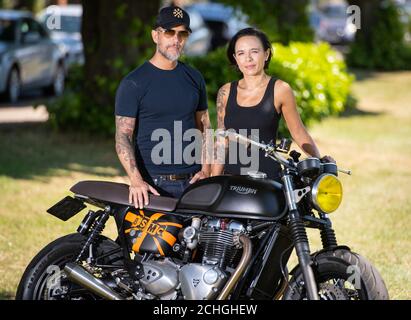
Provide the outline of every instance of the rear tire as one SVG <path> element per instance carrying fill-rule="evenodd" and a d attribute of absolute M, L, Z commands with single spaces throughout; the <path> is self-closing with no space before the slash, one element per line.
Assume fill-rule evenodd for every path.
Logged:
<path fill-rule="evenodd" d="M 388 300 L 389 296 L 386 286 L 381 276 L 375 267 L 366 259 L 358 254 L 345 249 L 336 249 L 336 250 L 323 252 L 314 257 L 314 262 L 313 269 L 319 291 L 320 299 L 327 300 Z M 303 300 L 307 298 L 304 286 L 303 274 L 301 268 L 297 267 L 293 272 L 293 276 L 283 296 L 283 300 Z"/>
<path fill-rule="evenodd" d="M 64 279 L 65 275 L 62 271 L 66 263 L 74 261 L 79 253 L 87 237 L 77 233 L 64 236 L 50 243 L 36 255 L 27 267 L 18 286 L 16 296 L 16 300 L 44 300 L 53 299 L 54 288 L 50 288 L 50 284 L 56 279 L 61 282 L 66 281 L 64 284 L 70 287 L 70 292 L 61 299 L 101 299 L 84 289 Z M 100 256 L 104 253 L 120 247 L 115 242 L 105 237 L 101 236 L 96 249 L 96 257 Z M 122 253 L 117 253 L 103 259 L 104 264 L 118 264 L 122 267 Z M 56 272 L 60 272 L 59 280 L 56 277 Z M 73 291 L 77 292 L 73 295 Z M 60 291 L 60 288 L 55 289 Z"/>

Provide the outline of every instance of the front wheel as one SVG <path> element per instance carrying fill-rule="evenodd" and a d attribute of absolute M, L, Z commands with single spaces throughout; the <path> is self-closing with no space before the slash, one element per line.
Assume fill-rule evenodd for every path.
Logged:
<path fill-rule="evenodd" d="M 318 289 L 319 296 L 321 300 L 389 300 L 388 291 L 382 278 L 376 268 L 366 259 L 358 254 L 346 249 L 335 249 L 335 250 L 322 252 L 314 256 L 314 262 L 313 269 Z M 302 300 L 307 299 L 301 267 L 297 267 L 293 272 L 293 275 L 283 296 L 283 300 Z"/>
<path fill-rule="evenodd" d="M 65 85 L 65 71 L 64 67 L 62 63 L 59 63 L 57 67 L 53 80 L 53 81 L 49 86 L 44 89 L 44 92 L 49 95 L 53 95 L 57 97 L 61 96 L 63 94 Z"/>
<path fill-rule="evenodd" d="M 19 284 L 16 295 L 16 300 L 94 300 L 101 299 L 85 289 L 69 281 L 63 271 L 64 267 L 67 263 L 75 260 L 87 237 L 77 233 L 64 236 L 50 243 L 35 256 L 26 269 Z M 102 256 L 106 253 L 119 248 L 118 244 L 111 240 L 101 236 L 96 249 L 96 257 Z M 115 253 L 103 259 L 104 264 L 114 264 L 122 266 L 122 253 Z"/>

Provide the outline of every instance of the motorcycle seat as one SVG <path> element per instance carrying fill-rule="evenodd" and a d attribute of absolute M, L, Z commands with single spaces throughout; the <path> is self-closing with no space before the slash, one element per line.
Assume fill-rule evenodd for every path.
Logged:
<path fill-rule="evenodd" d="M 101 181 L 81 181 L 71 187 L 70 191 L 78 196 L 85 197 L 100 201 L 117 204 L 128 206 L 134 206 L 134 204 L 129 203 L 129 185 L 121 183 Z M 173 197 L 158 196 L 149 194 L 149 204 L 143 208 L 157 211 L 168 211 L 170 212 L 175 210 L 177 205 L 178 199 L 172 198 Z"/>

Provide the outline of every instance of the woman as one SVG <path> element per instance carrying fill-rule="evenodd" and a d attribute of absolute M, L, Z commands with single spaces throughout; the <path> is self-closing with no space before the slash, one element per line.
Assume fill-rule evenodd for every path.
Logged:
<path fill-rule="evenodd" d="M 306 154 L 318 158 L 322 158 L 314 141 L 305 128 L 297 111 L 294 94 L 289 84 L 281 80 L 267 75 L 265 71 L 268 67 L 272 55 L 270 42 L 264 33 L 254 28 L 247 28 L 240 31 L 231 39 L 227 51 L 229 61 L 236 66 L 243 76 L 241 80 L 225 84 L 219 90 L 217 100 L 217 117 L 218 129 L 228 130 L 232 129 L 241 134 L 249 136 L 258 129 L 259 141 L 267 143 L 276 139 L 280 117 L 283 116 L 293 139 Z M 241 163 L 241 152 L 249 152 L 246 146 L 239 144 L 235 147 L 236 142 L 230 141 L 228 146 L 227 139 L 219 137 L 216 144 L 226 150 L 229 146 L 230 158 L 234 155 L 235 161 L 226 157 L 225 161 L 216 161 L 212 167 L 212 176 L 219 175 L 223 173 L 232 174 L 245 174 L 249 164 Z M 280 165 L 265 156 L 260 149 L 258 160 L 258 171 L 266 173 L 269 179 L 279 180 Z M 324 156 L 323 160 L 335 162 L 330 156 Z"/>

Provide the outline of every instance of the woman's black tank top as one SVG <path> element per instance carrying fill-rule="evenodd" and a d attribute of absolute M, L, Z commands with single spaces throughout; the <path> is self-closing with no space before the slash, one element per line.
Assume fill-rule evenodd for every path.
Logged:
<path fill-rule="evenodd" d="M 241 134 L 246 135 L 254 140 L 261 142 L 268 143 L 272 140 L 275 141 L 281 116 L 276 110 L 274 104 L 274 86 L 276 79 L 271 78 L 268 84 L 262 99 L 257 105 L 250 107 L 244 107 L 237 104 L 237 92 L 238 80 L 231 83 L 230 91 L 227 103 L 224 122 L 226 130 L 232 129 Z M 269 179 L 279 180 L 280 165 L 271 159 L 266 157 L 263 151 L 258 151 L 258 157 L 254 162 L 254 166 L 249 167 L 252 163 L 252 154 L 250 144 L 248 147 L 230 140 L 225 163 L 225 173 L 229 174 L 244 175 L 249 171 L 258 171 L 266 173 Z M 258 133 L 258 139 L 256 134 L 254 133 Z M 252 130 L 257 129 L 258 131 Z"/>

